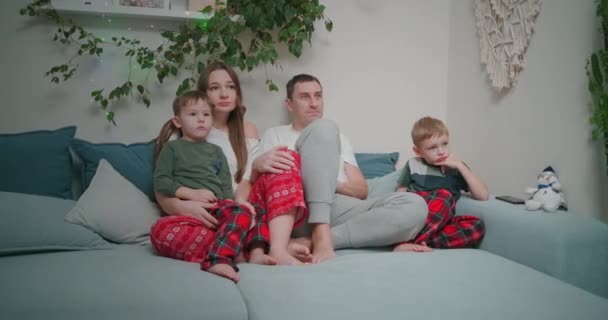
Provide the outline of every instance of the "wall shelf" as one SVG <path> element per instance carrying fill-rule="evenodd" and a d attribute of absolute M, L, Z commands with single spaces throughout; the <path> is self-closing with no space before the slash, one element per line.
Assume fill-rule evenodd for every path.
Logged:
<path fill-rule="evenodd" d="M 211 17 L 211 15 L 195 12 L 187 11 L 186 0 L 172 0 L 172 5 L 170 9 L 152 8 L 143 8 L 120 6 L 114 4 L 113 0 L 51 0 L 52 7 L 60 13 L 73 14 L 100 15 L 100 14 L 118 17 L 127 17 L 151 19 L 173 20 L 176 21 L 192 19 L 205 19 Z"/>

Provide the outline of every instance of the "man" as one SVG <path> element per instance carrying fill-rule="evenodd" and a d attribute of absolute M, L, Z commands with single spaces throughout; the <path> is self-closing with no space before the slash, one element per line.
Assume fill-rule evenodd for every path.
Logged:
<path fill-rule="evenodd" d="M 268 129 L 262 137 L 259 146 L 259 155 L 253 163 L 254 170 L 265 172 L 278 172 L 289 169 L 293 164 L 293 160 L 286 152 L 282 151 L 285 146 L 300 153 L 302 175 L 305 195 L 309 213 L 309 225 L 304 230 L 296 230 L 297 233 L 311 234 L 310 240 L 304 242 L 313 249 L 312 256 L 313 263 L 325 261 L 335 256 L 334 249 L 394 245 L 411 240 L 423 227 L 428 210 L 423 198 L 411 193 L 392 193 L 382 197 L 367 199 L 367 184 L 356 162 L 353 149 L 350 143 L 333 122 L 322 119 L 324 110 L 323 91 L 319 80 L 312 75 L 300 74 L 293 77 L 286 85 L 287 96 L 286 105 L 292 120 L 292 124 Z M 418 249 L 413 245 L 412 250 Z"/>

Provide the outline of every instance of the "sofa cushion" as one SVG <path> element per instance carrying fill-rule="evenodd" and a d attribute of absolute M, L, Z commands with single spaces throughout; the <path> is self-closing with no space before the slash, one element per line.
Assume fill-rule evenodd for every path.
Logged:
<path fill-rule="evenodd" d="M 157 205 L 149 200 L 147 196 L 116 171 L 105 159 L 101 159 L 95 175 L 88 188 L 80 198 L 72 210 L 68 212 L 65 218 L 67 221 L 87 227 L 113 242 L 126 244 L 148 243 L 150 227 L 160 217 L 161 213 Z"/>
<path fill-rule="evenodd" d="M 486 232 L 480 248 L 550 275 L 601 296 L 608 298 L 608 225 L 587 215 L 571 211 L 550 213 L 542 211 L 526 211 L 523 205 L 515 205 L 494 199 L 479 201 L 464 196 L 457 202 L 456 215 L 473 215 L 482 219 L 486 227 Z"/>
<path fill-rule="evenodd" d="M 385 195 L 392 192 L 395 192 L 398 184 L 398 180 L 401 174 L 402 170 L 398 170 L 383 176 L 367 180 L 368 188 L 368 198 L 372 198 Z"/>
<path fill-rule="evenodd" d="M 63 252 L 40 255 L 26 255 L 0 258 L 0 319 L 95 320 L 143 319 L 148 320 L 199 320 L 203 319 L 224 320 L 248 320 L 247 311 L 238 289 L 233 282 L 200 270 L 200 265 L 156 256 L 149 246 L 129 245 L 117 245 L 115 249 L 77 252 Z"/>
<path fill-rule="evenodd" d="M 117 143 L 93 143 L 79 139 L 73 139 L 70 145 L 82 162 L 83 170 L 82 179 L 82 183 L 85 189 L 88 187 L 96 172 L 98 164 L 101 159 L 105 159 L 123 176 L 148 196 L 148 198 L 154 201 L 153 182 L 153 173 L 154 169 L 153 156 L 156 144 L 154 142 L 144 143 L 136 143 L 128 145 Z"/>
<path fill-rule="evenodd" d="M 563 319 L 605 319 L 608 306 L 607 300 L 514 262 L 481 250 L 465 249 L 453 249 L 422 253 L 366 253 L 342 254 L 339 250 L 337 258 L 324 263 L 300 267 L 278 266 L 271 267 L 240 263 L 240 280 L 238 286 L 248 307 L 250 320 L 288 319 L 292 320 L 329 319 L 369 320 L 374 319 L 540 319 L 548 320 Z"/>
<path fill-rule="evenodd" d="M 72 198 L 71 183 L 71 163 L 69 151 L 69 142 L 74 137 L 76 130 L 75 125 L 55 130 L 45 130 L 11 134 L 0 134 L 0 149 L 2 153 L 0 160 L 0 191 L 24 193 L 50 196 L 68 199 Z"/>
<path fill-rule="evenodd" d="M 399 152 L 394 152 L 390 153 L 356 153 L 355 155 L 357 163 L 363 174 L 366 179 L 371 179 L 376 177 L 380 177 L 395 171 L 395 165 L 398 160 L 399 156 Z"/>
<path fill-rule="evenodd" d="M 77 250 L 108 249 L 112 246 L 95 233 L 85 228 L 64 221 L 63 217 L 76 203 L 72 200 L 62 199 L 51 197 L 18 193 L 0 192 L 0 256 L 7 255 L 54 251 Z"/>

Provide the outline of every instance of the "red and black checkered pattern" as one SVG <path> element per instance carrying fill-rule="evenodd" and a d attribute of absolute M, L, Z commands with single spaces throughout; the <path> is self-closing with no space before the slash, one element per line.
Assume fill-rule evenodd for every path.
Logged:
<path fill-rule="evenodd" d="M 216 230 L 209 229 L 203 225 L 202 221 L 188 216 L 172 216 L 161 218 L 152 226 L 150 236 L 153 246 L 160 255 L 185 261 L 201 263 L 203 269 L 207 269 L 211 265 L 219 263 L 226 263 L 234 266 L 233 260 L 244 248 L 249 249 L 253 244 L 261 243 L 268 247 L 269 239 L 269 233 L 267 227 L 262 218 L 265 212 L 263 208 L 255 205 L 257 221 L 253 229 L 249 230 L 252 216 L 247 208 L 237 204 L 231 200 L 219 200 L 216 206 L 208 211 L 220 221 L 220 228 Z"/>
<path fill-rule="evenodd" d="M 414 243 L 418 244 L 425 242 L 429 247 L 438 248 L 459 248 L 474 247 L 478 246 L 484 235 L 485 229 L 483 221 L 473 216 L 455 216 L 455 208 L 456 202 L 450 191 L 443 189 L 439 189 L 434 191 L 418 191 L 416 193 L 424 198 L 428 205 L 429 211 L 425 225 L 415 238 Z"/>

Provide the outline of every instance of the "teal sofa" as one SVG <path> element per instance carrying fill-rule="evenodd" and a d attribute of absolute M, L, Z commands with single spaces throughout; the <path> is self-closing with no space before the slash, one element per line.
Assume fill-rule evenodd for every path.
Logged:
<path fill-rule="evenodd" d="M 237 284 L 200 270 L 199 265 L 158 256 L 147 243 L 127 244 L 110 241 L 88 228 L 62 220 L 84 198 L 77 191 L 72 198 L 64 191 L 50 195 L 33 183 L 36 192 L 28 190 L 26 175 L 16 187 L 5 181 L 0 184 L 0 319 L 144 319 L 148 320 L 163 319 L 413 319 L 605 319 L 608 314 L 608 225 L 572 212 L 553 213 L 528 212 L 519 206 L 492 200 L 481 202 L 462 197 L 457 206 L 457 213 L 476 215 L 485 221 L 487 231 L 479 249 L 436 250 L 430 253 L 391 253 L 388 247 L 339 250 L 335 259 L 321 264 L 298 267 L 239 264 L 241 280 Z M 106 159 L 145 196 L 137 201 L 146 201 L 146 169 L 139 173 L 133 168 L 121 167 L 121 161 L 130 164 L 147 158 L 146 145 L 88 144 L 89 153 L 76 150 L 72 132 L 67 135 L 65 148 L 57 149 L 79 157 L 79 166 L 69 165 L 67 177 L 82 189 L 92 190 L 96 182 L 81 177 L 97 156 Z M 36 144 L 25 144 L 28 155 L 13 162 L 22 165 L 30 160 L 41 166 L 54 162 L 53 179 L 61 179 L 59 162 L 66 158 L 35 155 Z M 398 171 L 381 177 L 368 176 L 371 196 L 388 192 L 393 188 Z M 18 171 L 0 161 L 0 172 L 4 179 Z M 101 197 L 111 209 L 120 199 Z M 42 167 L 33 182 L 41 182 L 47 178 Z M 8 140 L 13 137 L 0 137 L 0 146 Z M 132 191 L 116 187 L 118 194 Z M 44 141 L 48 153 L 50 142 Z M 136 165 L 140 169 L 148 164 Z M 56 183 L 63 188 L 66 183 Z"/>

